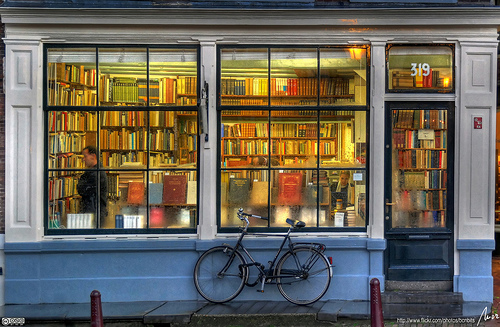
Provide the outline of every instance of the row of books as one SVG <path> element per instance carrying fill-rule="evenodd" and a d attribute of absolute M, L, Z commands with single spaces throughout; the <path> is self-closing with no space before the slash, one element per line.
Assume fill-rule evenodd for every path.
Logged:
<path fill-rule="evenodd" d="M 317 123 L 288 124 L 283 123 L 221 123 L 221 137 L 240 137 L 244 138 L 255 137 L 268 137 L 270 129 L 271 137 L 317 137 Z M 320 126 L 320 137 L 336 137 L 339 123 L 322 123 Z"/>
<path fill-rule="evenodd" d="M 271 96 L 305 96 L 309 95 L 313 96 L 318 94 L 318 78 L 313 77 L 311 78 L 271 78 L 270 81 L 266 78 L 221 78 L 221 95 L 267 95 L 269 86 Z M 319 93 L 321 96 L 326 95 L 346 95 L 350 93 L 350 84 L 354 83 L 353 79 L 334 78 L 328 77 L 321 77 L 319 85 Z"/>
<path fill-rule="evenodd" d="M 150 173 L 149 181 L 151 183 L 162 183 L 164 180 L 164 176 L 173 175 L 183 175 L 187 176 L 187 181 L 197 181 L 197 171 L 195 170 L 192 170 L 188 171 L 182 171 L 181 173 L 177 172 L 154 171 Z"/>
<path fill-rule="evenodd" d="M 403 171 L 403 177 L 404 185 L 401 186 L 405 189 L 445 189 L 447 186 L 447 170 L 427 170 L 425 171 Z"/>
<path fill-rule="evenodd" d="M 221 98 L 220 103 L 221 106 L 268 106 L 269 102 L 267 98 L 262 98 L 256 99 L 252 98 L 248 99 L 244 98 L 233 98 L 233 96 L 226 95 Z M 303 99 L 299 97 L 287 98 L 275 96 L 276 97 L 271 97 L 270 105 L 274 107 L 293 106 L 317 106 L 318 102 L 316 98 L 310 99 Z M 319 104 L 320 106 L 341 105 L 352 105 L 356 102 L 354 95 L 340 95 L 336 96 L 331 96 L 327 98 L 320 98 Z"/>
<path fill-rule="evenodd" d="M 442 190 L 406 190 L 402 192 L 400 202 L 396 208 L 403 211 L 424 210 L 444 210 L 446 207 L 446 191 Z"/>
<path fill-rule="evenodd" d="M 53 81 L 52 80 L 76 83 L 88 86 L 96 86 L 96 69 L 87 68 L 83 65 L 75 65 L 64 63 L 55 63 L 49 62 L 47 69 L 48 77 L 49 81 Z"/>
<path fill-rule="evenodd" d="M 49 201 L 61 199 L 74 196 L 78 194 L 77 190 L 78 178 L 73 176 L 68 177 L 54 178 L 49 180 Z"/>
<path fill-rule="evenodd" d="M 304 116 L 317 117 L 319 113 L 320 118 L 335 118 L 339 116 L 353 116 L 355 111 L 347 110 L 319 110 L 321 111 L 313 110 L 274 110 L 276 109 L 268 110 L 231 110 L 225 109 L 221 111 L 222 117 L 227 116 L 240 116 L 248 117 L 263 116 L 267 118 L 270 114 L 272 118 L 281 116 L 286 117 L 300 117 Z"/>
<path fill-rule="evenodd" d="M 110 130 L 104 129 L 100 131 L 100 147 L 101 151 L 112 150 L 147 150 L 148 133 L 146 130 L 138 131 L 133 132 L 127 129 L 123 128 L 120 130 Z"/>
<path fill-rule="evenodd" d="M 435 110 L 393 110 L 393 128 L 431 129 L 447 129 L 447 110 Z"/>
<path fill-rule="evenodd" d="M 142 215 L 115 215 L 115 228 L 119 229 L 122 228 L 145 228 L 146 226 L 145 217 Z"/>
<path fill-rule="evenodd" d="M 198 137 L 195 135 L 191 135 L 181 134 L 179 137 L 179 150 L 186 149 L 188 150 L 190 155 L 194 155 L 197 150 L 198 142 Z M 188 162 L 195 162 L 195 160 L 191 160 Z M 196 156 L 192 157 L 196 159 Z"/>
<path fill-rule="evenodd" d="M 91 229 L 96 228 L 96 220 L 93 213 L 80 213 L 78 214 L 67 214 L 67 224 L 66 228 L 71 229 Z"/>
<path fill-rule="evenodd" d="M 97 97 L 96 90 L 79 89 L 75 89 L 70 83 L 60 82 L 53 82 L 48 84 L 48 102 L 49 106 L 97 106 Z"/>
<path fill-rule="evenodd" d="M 319 143 L 315 140 L 289 140 L 280 142 L 276 140 L 272 140 L 272 153 L 282 155 L 297 155 L 314 156 L 319 154 L 322 155 L 336 155 L 337 151 L 337 145 L 335 140 L 323 141 L 319 142 Z"/>
<path fill-rule="evenodd" d="M 108 73 L 100 76 L 99 84 L 100 96 L 100 100 L 105 103 L 109 102 L 146 104 L 148 100 L 148 79 L 132 77 L 111 77 Z M 180 96 L 189 97 L 196 97 L 197 93 L 197 77 L 179 76 L 176 78 L 167 78 L 153 79 L 149 80 L 149 105 L 166 104 L 179 104 Z"/>
<path fill-rule="evenodd" d="M 400 169 L 411 168 L 425 169 L 426 168 L 432 168 L 447 169 L 447 154 L 445 150 L 397 150 L 397 161 Z"/>
<path fill-rule="evenodd" d="M 447 130 L 393 130 L 393 146 L 396 148 L 410 148 L 415 149 L 419 148 L 424 149 L 447 149 Z"/>
<path fill-rule="evenodd" d="M 147 112 L 143 111 L 105 111 L 100 113 L 100 122 L 101 126 L 106 127 L 106 126 L 110 127 L 114 126 L 125 127 L 132 127 L 134 126 L 143 127 L 147 126 Z"/>
<path fill-rule="evenodd" d="M 86 135 L 82 134 L 70 133 L 63 132 L 53 135 L 49 135 L 49 153 L 51 154 L 70 153 L 81 152 L 86 145 Z"/>
<path fill-rule="evenodd" d="M 103 151 L 101 154 L 102 161 L 102 165 L 106 167 L 119 168 L 124 164 L 132 162 L 141 164 L 145 166 L 147 163 L 147 153 L 145 152 L 138 151 L 123 153 L 114 153 Z"/>
<path fill-rule="evenodd" d="M 95 112 L 69 111 L 50 111 L 48 115 L 49 132 L 59 132 L 64 131 L 68 132 L 79 131 L 97 131 L 97 116 Z"/>
<path fill-rule="evenodd" d="M 410 71 L 392 71 L 391 75 L 392 79 L 392 87 L 396 89 L 399 88 L 427 88 L 438 87 L 442 88 L 444 85 L 444 79 L 439 76 L 440 75 L 438 70 L 433 70 L 429 68 L 428 72 L 425 72 L 428 75 L 424 75 L 424 72 L 422 69 L 417 69 L 417 73 L 413 77 L 414 72 Z"/>
<path fill-rule="evenodd" d="M 86 168 L 83 159 L 83 155 L 73 153 L 69 153 L 60 153 L 56 155 L 50 155 L 48 159 L 49 169 L 55 169 L 76 168 Z"/>
<path fill-rule="evenodd" d="M 170 129 L 164 129 L 162 130 L 158 130 L 154 133 L 150 134 L 149 142 L 150 146 L 150 151 L 173 151 L 175 148 L 175 133 Z"/>
<path fill-rule="evenodd" d="M 423 228 L 446 227 L 446 214 L 444 210 L 436 210 L 434 211 L 405 212 L 398 211 L 400 212 L 393 213 L 393 227 L 398 228 Z"/>
<path fill-rule="evenodd" d="M 221 137 L 268 137 L 268 123 L 221 123 Z"/>

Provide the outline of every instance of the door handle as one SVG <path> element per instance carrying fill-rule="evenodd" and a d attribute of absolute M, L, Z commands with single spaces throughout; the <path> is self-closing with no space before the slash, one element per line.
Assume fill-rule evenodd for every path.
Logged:
<path fill-rule="evenodd" d="M 387 206 L 391 206 L 396 205 L 396 203 L 392 203 L 386 202 L 385 206 L 386 205 Z"/>

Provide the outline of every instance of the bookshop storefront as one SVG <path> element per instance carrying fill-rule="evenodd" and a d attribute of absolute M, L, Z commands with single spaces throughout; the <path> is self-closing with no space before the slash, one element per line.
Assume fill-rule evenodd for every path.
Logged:
<path fill-rule="evenodd" d="M 369 280 L 378 278 L 386 290 L 410 282 L 463 293 L 465 301 L 492 301 L 491 252 L 494 248 L 494 150 L 496 98 L 497 10 L 475 9 L 475 20 L 469 18 L 471 8 L 431 9 L 404 8 L 388 19 L 387 10 L 264 10 L 146 9 L 131 11 L 116 9 L 86 10 L 3 8 L 0 12 L 5 27 L 6 61 L 6 184 L 5 303 L 86 303 L 91 290 L 99 289 L 105 301 L 201 300 L 193 284 L 193 267 L 201 253 L 212 246 L 235 242 L 240 223 L 235 214 L 239 208 L 270 220 L 250 220 L 250 231 L 276 233 L 287 230 L 286 218 L 301 220 L 307 225 L 297 233 L 301 241 L 324 243 L 334 263 L 332 283 L 324 299 L 369 300 Z M 278 249 L 280 238 L 249 236 L 246 245 L 263 263 Z M 237 299 L 281 300 L 278 290 L 268 287 L 263 295 L 248 287 Z"/>

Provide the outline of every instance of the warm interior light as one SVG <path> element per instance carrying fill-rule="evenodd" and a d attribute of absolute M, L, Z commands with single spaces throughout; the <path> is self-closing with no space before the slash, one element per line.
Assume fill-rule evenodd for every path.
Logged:
<path fill-rule="evenodd" d="M 358 48 L 350 48 L 349 51 L 351 59 L 353 59 L 360 60 L 362 56 L 364 49 Z"/>
<path fill-rule="evenodd" d="M 449 82 L 450 82 L 449 78 L 444 78 L 443 81 L 443 85 L 445 88 L 449 87 Z"/>

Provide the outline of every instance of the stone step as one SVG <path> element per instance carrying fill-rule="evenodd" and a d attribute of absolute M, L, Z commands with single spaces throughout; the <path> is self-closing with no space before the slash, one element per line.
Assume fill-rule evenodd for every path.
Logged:
<path fill-rule="evenodd" d="M 382 302 L 389 304 L 463 304 L 463 298 L 462 293 L 454 292 L 425 291 L 424 291 L 390 291 L 382 293 Z"/>

